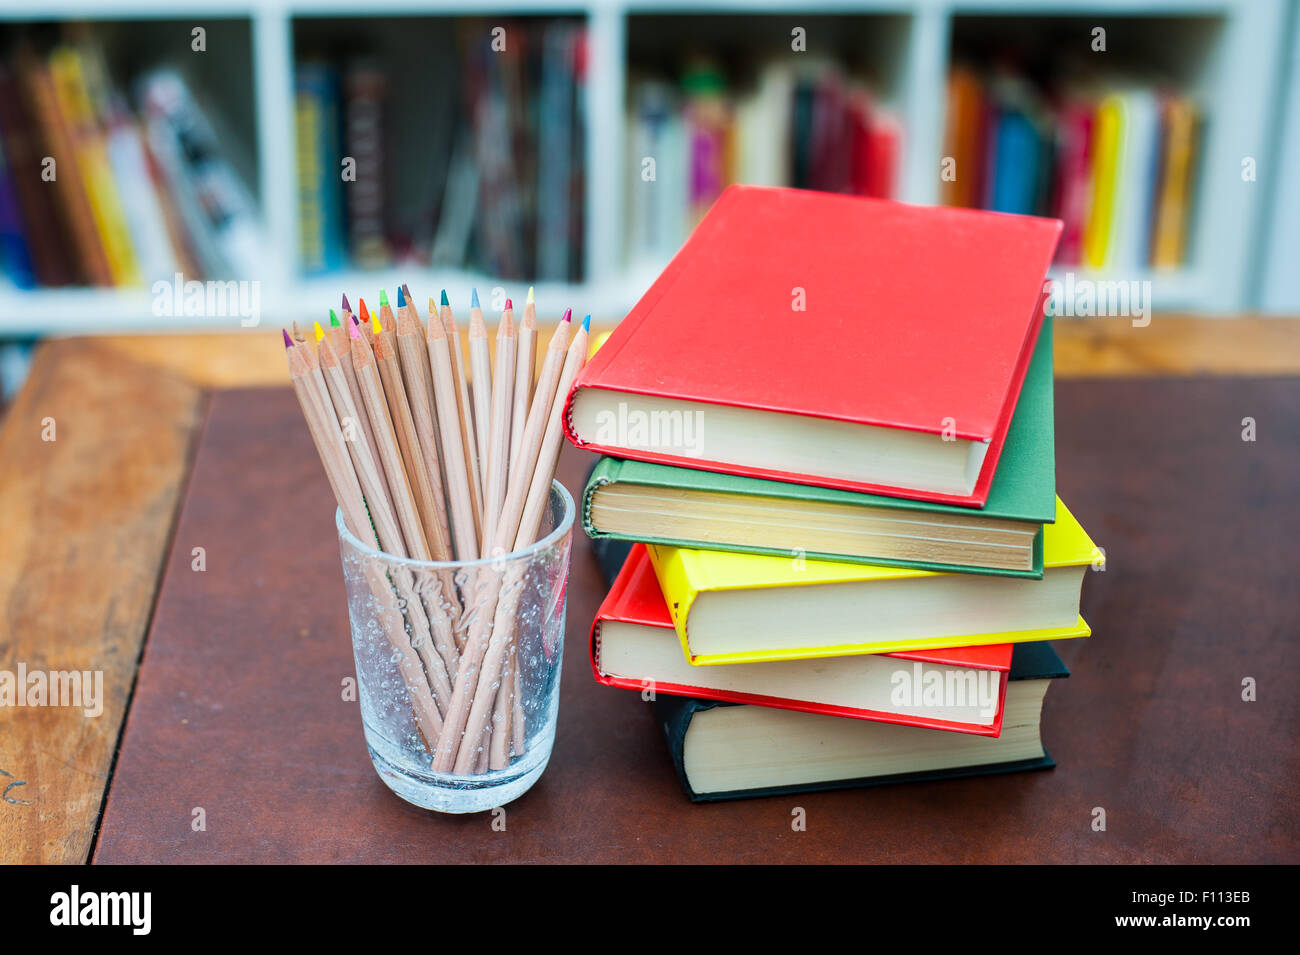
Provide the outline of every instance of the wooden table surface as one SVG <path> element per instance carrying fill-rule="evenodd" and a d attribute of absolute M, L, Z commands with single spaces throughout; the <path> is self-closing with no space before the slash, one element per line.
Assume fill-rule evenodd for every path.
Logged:
<path fill-rule="evenodd" d="M 104 712 L 91 718 L 75 707 L 0 707 L 0 863 L 79 863 L 87 860 L 95 836 L 160 577 L 208 390 L 285 382 L 287 377 L 277 332 L 56 339 L 40 346 L 28 381 L 0 425 L 0 669 L 103 671 Z M 1137 328 L 1122 320 L 1059 320 L 1056 329 L 1056 369 L 1059 377 L 1176 375 L 1300 375 L 1300 319 L 1206 319 L 1156 315 L 1147 327 Z"/>

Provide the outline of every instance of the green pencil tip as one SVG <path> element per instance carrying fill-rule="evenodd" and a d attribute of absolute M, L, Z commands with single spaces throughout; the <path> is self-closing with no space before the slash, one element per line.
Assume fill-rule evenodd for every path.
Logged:
<path fill-rule="evenodd" d="M 330 322 L 331 327 L 339 327 L 340 323 L 334 309 L 329 309 Z"/>
<path fill-rule="evenodd" d="M 385 290 L 381 289 L 379 296 L 379 303 L 381 307 L 389 305 L 388 297 Z"/>

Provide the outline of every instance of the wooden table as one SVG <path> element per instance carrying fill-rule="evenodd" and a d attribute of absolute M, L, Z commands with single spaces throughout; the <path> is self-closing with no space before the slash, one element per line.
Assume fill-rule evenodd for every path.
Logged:
<path fill-rule="evenodd" d="M 24 662 L 29 669 L 104 671 L 104 713 L 89 719 L 79 710 L 53 707 L 0 709 L 0 862 L 86 862 L 97 829 L 169 541 L 209 390 L 286 382 L 278 331 L 226 335 L 130 336 L 51 340 L 40 347 L 28 381 L 0 427 L 0 670 Z M 1145 329 L 1117 320 L 1058 321 L 1056 333 L 1056 366 L 1058 377 L 1176 375 L 1300 375 L 1300 320 L 1268 319 L 1207 320 L 1157 315 Z"/>

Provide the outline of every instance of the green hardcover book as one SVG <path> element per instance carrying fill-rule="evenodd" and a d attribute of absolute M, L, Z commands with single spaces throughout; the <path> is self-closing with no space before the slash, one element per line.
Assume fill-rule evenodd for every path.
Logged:
<path fill-rule="evenodd" d="M 1042 524 L 1055 521 L 1055 495 L 1052 325 L 1045 319 L 984 509 L 975 509 L 605 457 L 598 462 L 586 485 L 582 505 L 583 526 L 588 536 L 679 546 L 952 571 L 1042 578 Z"/>

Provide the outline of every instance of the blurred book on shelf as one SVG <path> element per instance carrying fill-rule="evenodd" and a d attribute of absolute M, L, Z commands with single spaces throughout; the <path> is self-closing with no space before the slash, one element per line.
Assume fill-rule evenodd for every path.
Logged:
<path fill-rule="evenodd" d="M 882 198 L 896 196 L 902 145 L 902 126 L 892 112 L 879 103 L 868 85 L 831 63 L 795 64 L 775 60 L 760 66 L 750 82 L 734 85 L 719 67 L 708 61 L 692 62 L 676 84 L 660 76 L 635 77 L 630 83 L 625 132 L 629 161 L 627 256 L 630 263 L 664 264 L 726 187 L 734 183 L 795 187 Z"/>
<path fill-rule="evenodd" d="M 1057 217 L 1065 224 L 1055 261 L 1062 265 L 1106 270 L 1175 269 L 1187 263 L 1187 238 L 1193 209 L 1196 162 L 1201 150 L 1202 115 L 1192 97 L 1158 84 L 1133 80 L 1066 84 L 1050 89 L 1000 68 L 986 74 L 961 65 L 951 71 L 948 81 L 941 202 L 950 205 Z"/>
<path fill-rule="evenodd" d="M 582 281 L 585 187 L 583 97 L 586 57 L 584 26 L 576 20 L 548 19 L 511 24 L 504 49 L 493 49 L 493 33 L 476 21 L 462 21 L 457 28 L 458 89 L 429 89 L 429 95 L 456 101 L 455 110 L 429 110 L 438 156 L 429 157 L 422 187 L 400 198 L 384 142 L 401 144 L 391 131 L 422 120 L 419 116 L 391 116 L 390 93 L 400 74 L 386 71 L 382 56 L 360 60 L 304 59 L 297 64 L 296 99 L 300 250 L 303 272 L 320 275 L 346 268 L 375 269 L 397 264 L 462 269 L 504 279 L 573 282 Z"/>
<path fill-rule="evenodd" d="M 70 286 L 138 287 L 182 273 L 189 279 L 256 275 L 266 247 L 253 199 L 224 156 L 221 142 L 182 76 L 169 70 L 155 70 L 139 77 L 131 99 L 110 80 L 101 51 L 92 42 L 60 43 L 44 54 L 24 45 L 0 62 L 0 264 L 7 279 L 19 288 Z"/>

